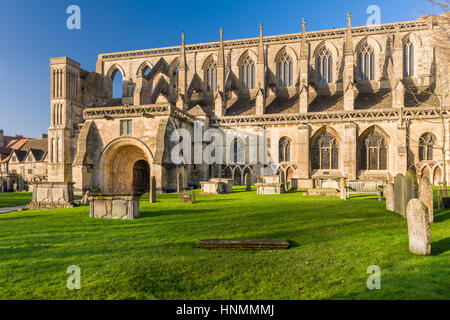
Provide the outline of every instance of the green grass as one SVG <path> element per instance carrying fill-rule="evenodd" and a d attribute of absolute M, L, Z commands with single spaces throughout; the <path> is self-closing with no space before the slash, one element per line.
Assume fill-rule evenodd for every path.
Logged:
<path fill-rule="evenodd" d="M 385 211 L 384 202 L 378 202 L 375 196 L 356 196 L 346 202 L 337 198 L 305 197 L 299 192 L 263 196 L 237 187 L 234 194 L 226 195 L 198 195 L 196 204 L 180 204 L 177 194 L 158 195 L 158 204 L 149 204 L 144 197 L 141 203 L 141 218 L 133 221 L 89 219 L 89 207 L 56 210 L 28 211 L 0 215 L 0 299 L 450 299 L 450 211 L 435 213 L 435 221 L 432 225 L 432 256 L 419 256 L 409 253 L 406 220 L 398 215 Z M 290 250 L 274 252 L 237 251 L 210 251 L 197 249 L 195 242 L 206 238 L 274 238 L 290 240 L 293 246 Z M 75 264 L 81 268 L 81 290 L 66 289 L 67 267 Z M 368 290 L 366 284 L 368 276 L 367 267 L 377 264 L 381 269 L 381 290 Z"/>
<path fill-rule="evenodd" d="M 17 206 L 26 205 L 31 202 L 32 198 L 32 193 L 24 192 L 6 193 L 0 192 L 0 208 L 9 207 L 13 207 Z"/>

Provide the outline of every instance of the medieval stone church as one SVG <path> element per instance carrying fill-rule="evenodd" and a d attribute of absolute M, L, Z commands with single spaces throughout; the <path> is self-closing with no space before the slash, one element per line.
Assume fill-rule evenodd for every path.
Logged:
<path fill-rule="evenodd" d="M 259 37 L 225 41 L 221 29 L 219 42 L 186 45 L 183 33 L 181 46 L 104 54 L 99 54 L 95 71 L 86 71 L 75 61 L 66 57 L 51 59 L 51 124 L 48 131 L 48 182 L 53 187 L 72 183 L 77 194 L 95 187 L 106 193 L 122 194 L 147 191 L 150 177 L 156 177 L 158 192 L 167 192 L 177 190 L 177 181 L 192 187 L 212 177 L 232 177 L 236 184 L 242 184 L 244 174 L 249 173 L 254 181 L 265 165 L 248 163 L 248 138 L 237 138 L 232 150 L 242 148 L 245 156 L 238 161 L 227 160 L 222 164 L 174 164 L 170 157 L 171 133 L 180 127 L 192 132 L 194 121 L 201 121 L 205 128 L 218 128 L 224 133 L 237 131 L 251 135 L 265 134 L 269 144 L 268 151 L 284 181 L 297 177 L 300 188 L 312 188 L 318 179 L 331 180 L 344 177 L 350 181 L 386 181 L 412 168 L 438 185 L 449 172 L 444 172 L 444 155 L 450 151 L 450 124 L 447 119 L 448 98 L 434 93 L 438 90 L 448 92 L 448 82 L 443 89 L 441 78 L 448 75 L 448 66 L 440 62 L 432 41 L 433 23 L 425 19 L 374 26 L 352 27 L 349 13 L 346 28 L 307 32 L 304 20 L 301 33 L 264 37 L 262 24 L 259 29 Z M 121 98 L 113 98 L 113 80 L 120 73 L 123 79 L 123 93 Z"/>

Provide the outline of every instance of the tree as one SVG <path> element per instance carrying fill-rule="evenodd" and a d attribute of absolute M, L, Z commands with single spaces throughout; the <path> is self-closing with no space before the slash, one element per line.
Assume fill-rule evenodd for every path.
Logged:
<path fill-rule="evenodd" d="M 413 97 L 416 105 L 435 110 L 436 120 L 422 119 L 422 120 L 435 123 L 441 127 L 442 135 L 442 144 L 438 145 L 433 142 L 416 141 L 408 135 L 409 141 L 417 144 L 429 143 L 432 148 L 441 151 L 443 162 L 443 182 L 444 196 L 447 197 L 447 166 L 445 154 L 446 150 L 448 129 L 446 125 L 450 114 L 449 105 L 449 74 L 450 56 L 449 52 L 450 48 L 450 11 L 449 13 L 450 0 L 427 0 L 436 7 L 439 13 L 435 14 L 425 14 L 422 18 L 426 20 L 432 25 L 431 42 L 433 49 L 433 63 L 430 72 L 433 80 L 431 86 L 420 93 L 410 86 L 405 86 L 405 90 Z"/>

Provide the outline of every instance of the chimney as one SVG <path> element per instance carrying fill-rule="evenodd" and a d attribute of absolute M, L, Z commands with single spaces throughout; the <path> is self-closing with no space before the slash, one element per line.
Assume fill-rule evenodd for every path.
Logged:
<path fill-rule="evenodd" d="M 0 147 L 3 147 L 4 145 L 4 130 L 0 130 Z"/>

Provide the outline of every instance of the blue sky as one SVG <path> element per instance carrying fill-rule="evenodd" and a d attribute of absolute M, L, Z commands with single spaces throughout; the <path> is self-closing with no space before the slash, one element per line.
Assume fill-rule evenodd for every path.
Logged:
<path fill-rule="evenodd" d="M 422 13 L 435 11 L 426 0 L 318 1 L 264 1 L 155 1 L 57 0 L 34 1 L 14 0 L 2 0 L 0 4 L 0 129 L 4 129 L 7 135 L 19 134 L 32 137 L 39 137 L 41 133 L 46 133 L 49 125 L 49 57 L 67 56 L 77 61 L 87 70 L 94 70 L 98 54 L 102 53 L 179 45 L 181 32 L 185 30 L 187 43 L 218 41 L 219 28 L 223 27 L 225 40 L 258 36 L 259 22 L 263 22 L 265 35 L 272 35 L 299 32 L 301 27 L 300 20 L 304 17 L 307 22 L 307 30 L 315 30 L 345 27 L 347 11 L 351 11 L 353 26 L 365 25 L 368 17 L 366 10 L 369 5 L 378 5 L 381 10 L 381 23 L 417 19 Z M 74 4 L 81 8 L 81 30 L 67 30 L 67 7 Z"/>

